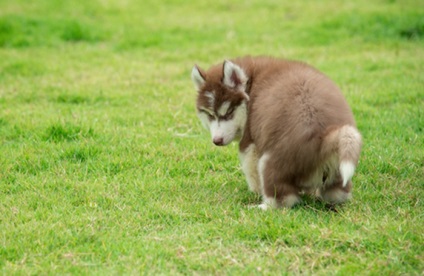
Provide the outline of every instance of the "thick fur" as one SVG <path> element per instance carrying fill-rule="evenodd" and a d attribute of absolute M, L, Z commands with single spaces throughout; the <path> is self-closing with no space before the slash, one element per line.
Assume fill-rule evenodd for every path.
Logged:
<path fill-rule="evenodd" d="M 198 115 L 206 127 L 210 128 L 213 141 L 216 145 L 226 145 L 234 139 L 239 138 L 240 159 L 251 190 L 260 193 L 263 197 L 263 203 L 259 206 L 265 210 L 268 206 L 277 207 L 290 207 L 300 201 L 299 193 L 306 192 L 316 194 L 330 203 L 342 203 L 350 198 L 352 185 L 351 179 L 358 162 L 361 148 L 361 136 L 356 128 L 352 112 L 338 87 L 325 75 L 304 63 L 266 57 L 242 57 L 213 66 L 206 72 L 195 66 L 192 72 L 192 79 L 198 91 L 197 104 Z M 235 115 L 227 116 L 226 110 L 235 110 Z M 221 125 L 225 125 L 226 129 L 222 129 Z"/>

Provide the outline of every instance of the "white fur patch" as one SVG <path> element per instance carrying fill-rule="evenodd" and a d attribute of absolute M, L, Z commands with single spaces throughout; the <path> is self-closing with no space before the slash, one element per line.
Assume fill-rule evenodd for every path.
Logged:
<path fill-rule="evenodd" d="M 260 187 L 260 182 L 258 172 L 258 157 L 256 149 L 256 146 L 252 143 L 246 148 L 244 152 L 240 152 L 239 155 L 240 160 L 243 172 L 244 172 L 249 188 L 251 191 L 259 194 L 261 192 Z"/>
<path fill-rule="evenodd" d="M 233 118 L 230 120 L 219 120 L 215 119 L 209 122 L 209 126 L 211 135 L 213 140 L 219 140 L 221 137 L 223 140 L 223 145 L 226 145 L 233 141 L 236 138 L 240 137 L 243 133 L 245 126 L 247 118 L 247 110 L 246 103 L 243 103 L 235 109 Z"/>
<path fill-rule="evenodd" d="M 271 208 L 278 208 L 276 200 L 273 198 L 271 198 L 264 196 L 263 201 L 263 203 L 258 205 L 257 207 L 265 211 Z"/>
<path fill-rule="evenodd" d="M 211 135 L 213 140 L 222 138 L 223 140 L 223 144 L 226 145 L 232 141 L 235 138 L 237 130 L 237 125 L 236 127 L 235 121 L 231 120 L 227 121 L 224 121 L 212 120 L 210 126 Z"/>
<path fill-rule="evenodd" d="M 239 129 L 238 130 L 240 133 L 240 135 L 243 135 L 246 124 L 247 118 L 247 106 L 245 102 L 244 102 L 235 108 L 233 120 L 235 121 Z"/>
<path fill-rule="evenodd" d="M 201 122 L 203 127 L 207 129 L 210 129 L 209 124 L 210 126 L 209 118 L 208 120 L 208 115 L 206 113 L 202 112 L 198 112 L 197 114 L 199 119 L 200 119 Z"/>
<path fill-rule="evenodd" d="M 273 207 L 276 207 L 276 203 L 274 198 L 270 198 L 265 195 L 264 188 L 264 174 L 266 166 L 266 164 L 271 156 L 269 154 L 265 153 L 260 158 L 258 162 L 258 172 L 260 183 L 260 188 L 263 199 L 263 203 L 258 206 L 260 209 L 267 210 L 269 206 Z"/>
<path fill-rule="evenodd" d="M 223 116 L 226 115 L 231 104 L 231 102 L 227 101 L 223 103 L 222 104 L 218 110 L 218 114 L 219 116 Z"/>
<path fill-rule="evenodd" d="M 346 187 L 347 182 L 353 177 L 355 169 L 355 165 L 352 162 L 348 161 L 341 161 L 339 169 L 340 169 L 340 173 L 343 179 L 343 187 Z"/>
<path fill-rule="evenodd" d="M 262 187 L 260 188 L 263 188 L 264 180 L 264 172 L 266 165 L 267 161 L 269 160 L 270 156 L 269 154 L 265 153 L 260 158 L 258 162 L 258 171 L 261 184 Z"/>
<path fill-rule="evenodd" d="M 219 138 L 223 138 L 224 133 L 223 132 L 222 127 L 219 123 L 218 120 L 215 119 L 210 122 L 210 132 L 213 140 L 214 139 Z"/>
<path fill-rule="evenodd" d="M 215 101 L 215 95 L 213 91 L 211 92 L 205 92 L 205 96 L 208 98 L 208 102 L 211 108 L 212 106 L 213 108 Z"/>

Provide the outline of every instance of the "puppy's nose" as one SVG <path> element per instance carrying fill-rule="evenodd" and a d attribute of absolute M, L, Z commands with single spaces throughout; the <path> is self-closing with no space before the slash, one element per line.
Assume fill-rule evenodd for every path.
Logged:
<path fill-rule="evenodd" d="M 218 146 L 222 146 L 224 143 L 224 139 L 221 137 L 217 137 L 213 138 L 213 143 Z"/>

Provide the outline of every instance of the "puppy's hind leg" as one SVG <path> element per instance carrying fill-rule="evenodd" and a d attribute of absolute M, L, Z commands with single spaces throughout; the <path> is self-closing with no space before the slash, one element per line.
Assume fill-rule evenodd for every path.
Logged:
<path fill-rule="evenodd" d="M 290 208 L 301 201 L 299 195 L 299 190 L 295 187 L 289 184 L 282 181 L 278 181 L 278 172 L 281 171 L 281 168 L 276 167 L 275 163 L 271 162 L 271 156 L 266 153 L 262 155 L 258 162 L 258 169 L 259 177 L 261 185 L 261 190 L 263 198 L 263 203 L 258 206 L 261 209 L 266 210 L 271 207 L 272 208 L 277 208 L 281 207 Z"/>
<path fill-rule="evenodd" d="M 344 182 L 341 176 L 338 176 L 333 183 L 329 183 L 320 189 L 319 192 L 320 197 L 325 201 L 331 204 L 340 204 L 345 202 L 351 199 L 352 182 L 349 180 L 344 186 Z"/>
<path fill-rule="evenodd" d="M 352 182 L 351 180 L 353 176 L 359 157 L 361 149 L 362 141 L 361 135 L 359 133 L 355 128 L 349 125 L 345 125 L 331 132 L 325 137 L 323 144 L 323 153 L 329 152 L 333 149 L 332 153 L 336 162 L 328 166 L 331 177 L 329 181 L 319 190 L 320 194 L 323 200 L 333 204 L 343 203 L 351 198 Z"/>

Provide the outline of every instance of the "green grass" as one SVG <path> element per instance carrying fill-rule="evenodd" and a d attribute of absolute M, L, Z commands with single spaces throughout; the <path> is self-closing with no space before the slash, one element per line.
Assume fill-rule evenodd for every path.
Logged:
<path fill-rule="evenodd" d="M 398 0 L 354 1 L 261 1 L 114 1 L 4 1 L 0 2 L 0 272 L 5 275 L 50 274 L 229 274 L 319 274 L 420 275 L 424 270 L 424 134 L 424 5 L 419 1 Z M 362 157 L 354 181 L 354 199 L 334 212 L 312 199 L 293 209 L 264 212 L 247 207 L 260 201 L 249 192 L 238 163 L 237 145 L 221 148 L 213 147 L 208 134 L 202 130 L 194 111 L 195 92 L 189 77 L 193 63 L 206 67 L 221 60 L 246 54 L 257 55 L 263 54 L 302 60 L 322 70 L 339 84 L 351 105 L 364 138 Z"/>

